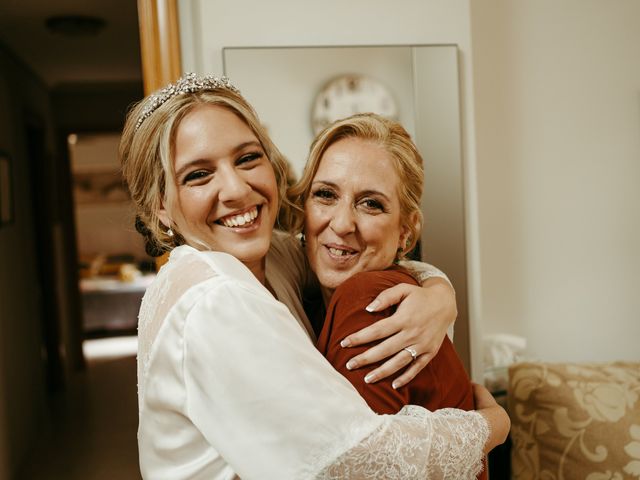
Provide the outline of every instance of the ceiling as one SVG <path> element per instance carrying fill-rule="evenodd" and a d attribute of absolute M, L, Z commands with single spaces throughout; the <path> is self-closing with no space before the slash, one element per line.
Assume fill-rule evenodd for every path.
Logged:
<path fill-rule="evenodd" d="M 133 0 L 0 0 L 0 41 L 19 58 L 49 86 L 54 87 L 66 84 L 142 81 L 137 12 L 137 2 Z M 45 25 L 45 21 L 49 16 L 78 15 L 100 17 L 107 23 L 98 34 L 85 36 L 67 36 L 50 32 Z"/>

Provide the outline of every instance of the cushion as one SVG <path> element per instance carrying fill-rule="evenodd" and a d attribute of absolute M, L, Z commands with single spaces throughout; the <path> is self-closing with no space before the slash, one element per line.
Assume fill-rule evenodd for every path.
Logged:
<path fill-rule="evenodd" d="M 640 363 L 620 362 L 600 364 L 543 363 L 516 363 L 509 368 L 509 385 L 508 408 L 512 423 L 511 435 L 512 445 L 511 458 L 512 478 L 516 480 L 534 479 L 549 480 L 613 480 L 640 480 Z"/>

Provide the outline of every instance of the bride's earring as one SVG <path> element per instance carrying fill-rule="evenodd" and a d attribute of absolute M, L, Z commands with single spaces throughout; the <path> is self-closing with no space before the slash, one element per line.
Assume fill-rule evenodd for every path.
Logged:
<path fill-rule="evenodd" d="M 170 227 L 166 232 L 169 237 L 173 237 L 174 235 L 174 233 L 172 229 Z"/>

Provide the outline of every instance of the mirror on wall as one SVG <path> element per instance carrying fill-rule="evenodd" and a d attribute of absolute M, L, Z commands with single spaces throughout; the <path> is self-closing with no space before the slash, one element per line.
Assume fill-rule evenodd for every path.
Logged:
<path fill-rule="evenodd" d="M 470 366 L 465 242 L 464 235 L 464 201 L 461 147 L 458 51 L 456 45 L 408 45 L 402 46 L 280 47 L 228 47 L 223 49 L 224 73 L 229 76 L 256 109 L 274 141 L 289 160 L 296 175 L 301 174 L 314 135 L 324 122 L 361 111 L 372 111 L 387 115 L 401 122 L 414 139 L 425 160 L 425 184 L 422 206 L 425 220 L 421 238 L 421 258 L 443 269 L 452 281 L 457 293 L 459 315 L 455 328 L 454 343 L 469 372 Z"/>

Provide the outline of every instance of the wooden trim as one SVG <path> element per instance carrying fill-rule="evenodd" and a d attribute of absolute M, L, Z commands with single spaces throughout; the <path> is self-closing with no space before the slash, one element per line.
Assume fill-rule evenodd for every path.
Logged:
<path fill-rule="evenodd" d="M 178 79 L 182 74 L 180 50 L 179 22 L 177 0 L 138 0 L 138 10 L 144 91 L 146 96 L 169 83 Z M 169 255 L 165 254 L 156 261 L 158 268 L 167 261 Z"/>
<path fill-rule="evenodd" d="M 181 66 L 179 26 L 177 0 L 138 0 L 138 10 L 144 90 L 146 95 L 179 78 L 182 72 Z"/>

